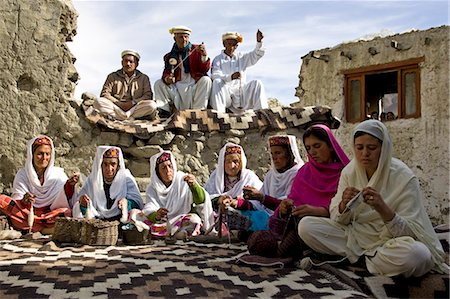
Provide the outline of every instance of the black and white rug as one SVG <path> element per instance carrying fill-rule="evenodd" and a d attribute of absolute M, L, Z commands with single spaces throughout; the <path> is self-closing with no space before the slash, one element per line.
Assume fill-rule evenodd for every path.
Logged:
<path fill-rule="evenodd" d="M 5 298 L 173 298 L 179 297 L 192 298 L 368 298 L 408 298 L 448 298 L 448 275 L 431 274 L 419 279 L 401 279 L 372 276 L 363 269 L 350 265 L 324 265 L 307 271 L 297 268 L 294 264 L 290 267 L 270 267 L 250 266 L 237 262 L 238 258 L 247 253 L 245 244 L 209 244 L 178 241 L 173 245 L 166 245 L 161 241 L 155 241 L 152 245 L 138 246 L 125 246 L 121 245 L 105 247 L 82 246 L 78 247 L 58 247 L 48 237 L 35 240 L 24 240 L 0 241 L 0 297 Z"/>

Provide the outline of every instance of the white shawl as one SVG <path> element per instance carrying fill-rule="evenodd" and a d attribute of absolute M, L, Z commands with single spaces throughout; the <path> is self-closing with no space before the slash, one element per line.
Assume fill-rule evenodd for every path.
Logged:
<path fill-rule="evenodd" d="M 134 178 L 129 170 L 125 168 L 124 158 L 121 149 L 113 146 L 98 146 L 91 173 L 80 191 L 77 195 L 78 199 L 73 208 L 73 213 L 74 217 L 82 217 L 79 205 L 79 200 L 81 196 L 85 194 L 88 195 L 91 200 L 90 209 L 92 216 L 99 218 L 110 218 L 119 215 L 121 212 L 117 205 L 120 199 L 125 198 L 133 200 L 141 209 L 143 205 L 138 186 Z M 101 164 L 103 160 L 103 154 L 111 148 L 114 148 L 118 150 L 119 154 L 119 167 L 110 187 L 110 198 L 115 200 L 110 209 L 107 208 L 107 201 L 104 188 L 104 182 Z"/>
<path fill-rule="evenodd" d="M 39 208 L 49 206 L 51 210 L 59 208 L 69 208 L 69 204 L 64 191 L 64 186 L 68 178 L 64 172 L 64 169 L 54 166 L 55 156 L 53 141 L 47 137 L 51 143 L 51 157 L 48 165 L 44 173 L 44 183 L 42 186 L 33 165 L 33 158 L 32 145 L 37 138 L 41 138 L 44 136 L 37 136 L 28 141 L 27 148 L 27 155 L 25 167 L 20 169 L 16 175 L 13 184 L 13 191 L 12 198 L 15 200 L 21 200 L 26 193 L 28 192 L 36 196 L 36 200 L 33 206 Z"/>
<path fill-rule="evenodd" d="M 338 190 L 330 205 L 330 217 L 343 225 L 348 236 L 347 248 L 347 255 L 350 260 L 355 260 L 365 252 L 373 252 L 378 247 L 393 237 L 387 228 L 378 212 L 362 202 L 348 213 L 339 214 L 339 204 L 342 198 L 342 194 L 346 187 L 354 187 L 360 190 L 367 186 L 371 186 L 379 192 L 386 203 L 405 221 L 417 240 L 425 244 L 432 254 L 432 258 L 435 263 L 435 269 L 440 270 L 445 269 L 442 265 L 444 252 L 423 205 L 423 200 L 418 180 L 410 169 L 401 161 L 392 157 L 392 143 L 386 127 L 381 122 L 374 120 L 368 120 L 361 123 L 355 128 L 353 136 L 358 132 L 365 132 L 383 141 L 377 170 L 368 181 L 364 168 L 354 159 L 344 168 L 341 174 Z"/>
<path fill-rule="evenodd" d="M 146 190 L 146 204 L 143 210 L 145 215 L 149 215 L 160 208 L 164 208 L 168 209 L 168 216 L 169 222 L 181 215 L 190 213 L 192 208 L 193 202 L 192 192 L 191 191 L 188 184 L 184 181 L 184 177 L 188 174 L 177 170 L 177 166 L 173 154 L 169 151 L 163 151 L 150 157 L 150 182 Z M 165 185 L 160 179 L 157 174 L 157 169 L 156 160 L 164 153 L 170 154 L 170 160 L 172 164 L 174 173 L 174 177 L 171 184 L 167 187 Z M 207 230 L 214 224 L 212 205 L 209 195 L 205 190 L 205 202 L 197 210 L 204 226 L 205 230 Z"/>
<path fill-rule="evenodd" d="M 259 190 L 260 190 L 263 184 L 257 175 L 253 171 L 246 169 L 247 161 L 243 148 L 239 145 L 231 143 L 228 143 L 220 150 L 218 160 L 218 164 L 215 170 L 213 171 L 205 185 L 205 188 L 211 196 L 213 198 L 225 194 L 235 198 L 239 196 L 242 197 L 243 193 L 243 186 L 249 185 L 254 187 Z M 239 147 L 241 150 L 241 172 L 239 180 L 232 188 L 226 192 L 224 192 L 225 184 L 225 168 L 224 170 L 225 152 L 227 147 Z"/>
<path fill-rule="evenodd" d="M 274 165 L 273 160 L 271 154 L 271 163 L 272 167 L 265 176 L 263 185 L 261 190 L 264 195 L 268 195 L 280 199 L 285 199 L 290 192 L 291 186 L 294 179 L 298 171 L 304 164 L 304 162 L 300 156 L 295 136 L 291 135 L 286 135 L 289 139 L 289 146 L 294 158 L 295 165 L 289 169 L 282 173 L 277 171 Z M 270 142 L 268 142 L 268 147 L 270 151 Z"/>

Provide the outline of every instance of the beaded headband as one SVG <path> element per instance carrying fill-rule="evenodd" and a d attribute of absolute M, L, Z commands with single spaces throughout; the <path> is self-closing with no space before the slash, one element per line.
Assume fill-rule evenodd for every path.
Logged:
<path fill-rule="evenodd" d="M 291 145 L 288 137 L 284 136 L 272 136 L 274 137 L 270 137 L 269 142 L 270 146 Z"/>
<path fill-rule="evenodd" d="M 225 157 L 226 155 L 235 154 L 239 154 L 240 156 L 241 152 L 241 148 L 237 146 L 229 146 L 231 147 L 227 147 L 225 151 Z"/>
<path fill-rule="evenodd" d="M 163 153 L 162 155 L 158 157 L 156 161 L 156 165 L 158 165 L 164 162 L 169 161 L 170 161 L 171 157 L 169 153 Z"/>
<path fill-rule="evenodd" d="M 44 135 L 37 137 L 34 141 L 32 145 L 32 152 L 34 152 L 38 147 L 43 145 L 47 145 L 51 146 L 52 144 L 50 138 Z"/>
<path fill-rule="evenodd" d="M 119 158 L 119 156 L 120 152 L 118 148 L 112 148 L 108 149 L 103 155 L 103 158 Z"/>

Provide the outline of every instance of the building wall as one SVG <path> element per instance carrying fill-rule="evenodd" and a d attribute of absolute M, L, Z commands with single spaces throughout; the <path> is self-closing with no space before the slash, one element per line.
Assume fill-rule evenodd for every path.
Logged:
<path fill-rule="evenodd" d="M 297 90 L 297 95 L 301 100 L 294 105 L 306 106 L 319 104 L 331 106 L 335 116 L 342 120 L 341 126 L 335 133 L 349 155 L 353 156 L 351 149 L 351 134 L 355 124 L 347 123 L 344 116 L 345 107 L 344 90 L 345 79 L 341 71 L 351 69 L 400 61 L 424 56 L 424 61 L 420 63 L 421 117 L 414 119 L 399 119 L 385 123 L 389 130 L 394 144 L 394 156 L 404 161 L 418 177 L 424 194 L 424 204 L 431 218 L 434 223 L 448 223 L 449 207 L 449 26 L 442 26 L 423 31 L 414 31 L 383 38 L 378 38 L 368 41 L 361 41 L 342 44 L 334 47 L 314 51 L 315 55 L 321 54 L 328 56 L 328 62 L 311 57 L 312 52 L 304 56 L 299 77 L 300 81 Z M 392 39 L 404 46 L 408 50 L 397 50 L 391 46 Z M 367 50 L 372 47 L 376 48 L 379 54 L 373 55 Z M 345 55 L 352 56 L 350 60 Z"/>

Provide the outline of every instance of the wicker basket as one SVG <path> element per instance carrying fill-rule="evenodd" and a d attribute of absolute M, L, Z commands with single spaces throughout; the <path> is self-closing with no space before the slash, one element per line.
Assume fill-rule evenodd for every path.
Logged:
<path fill-rule="evenodd" d="M 88 245 L 116 245 L 118 238 L 118 229 L 119 221 L 106 221 L 95 219 L 91 219 L 89 220 L 84 220 L 81 231 L 81 243 Z"/>
<path fill-rule="evenodd" d="M 8 220 L 6 216 L 0 216 L 0 230 L 9 230 L 9 225 Z"/>
<path fill-rule="evenodd" d="M 78 219 L 62 217 L 57 217 L 52 238 L 55 241 L 62 243 L 76 243 L 88 245 L 116 245 L 118 238 L 118 229 L 119 221 L 106 221 L 95 219 L 85 220 L 87 219 Z"/>
<path fill-rule="evenodd" d="M 57 217 L 55 222 L 54 231 L 52 236 L 52 240 L 62 243 L 81 243 L 81 234 L 83 222 L 86 220 L 80 219 L 61 217 Z"/>
<path fill-rule="evenodd" d="M 125 230 L 122 231 L 122 235 L 123 243 L 127 245 L 142 245 L 151 244 L 151 240 L 149 237 L 149 230 L 144 230 L 140 232 L 134 227 L 133 229 Z"/>

